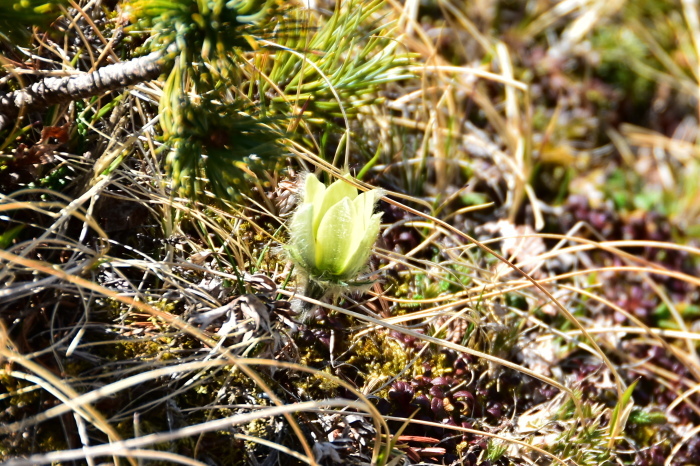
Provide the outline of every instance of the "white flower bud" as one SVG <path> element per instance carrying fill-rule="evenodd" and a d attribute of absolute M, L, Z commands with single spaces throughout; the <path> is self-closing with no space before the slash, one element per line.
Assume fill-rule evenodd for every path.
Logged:
<path fill-rule="evenodd" d="M 333 284 L 345 284 L 356 279 L 366 266 L 373 245 L 379 232 L 382 213 L 374 213 L 375 204 L 381 195 L 381 191 L 376 189 L 359 194 L 356 188 L 342 180 L 338 180 L 327 187 L 318 180 L 315 175 L 310 173 L 305 176 L 302 201 L 291 219 L 289 252 L 293 260 L 308 276 L 311 280 Z"/>

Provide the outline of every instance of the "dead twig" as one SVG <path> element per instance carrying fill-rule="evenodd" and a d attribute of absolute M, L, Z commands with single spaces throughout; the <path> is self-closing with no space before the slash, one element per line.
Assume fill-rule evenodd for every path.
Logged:
<path fill-rule="evenodd" d="M 44 79 L 26 88 L 11 92 L 0 96 L 0 131 L 11 124 L 23 108 L 29 110 L 46 107 L 96 95 L 106 92 L 157 78 L 163 71 L 162 51 L 156 51 L 144 56 L 128 61 L 105 66 L 93 72 L 61 78 L 52 77 Z"/>

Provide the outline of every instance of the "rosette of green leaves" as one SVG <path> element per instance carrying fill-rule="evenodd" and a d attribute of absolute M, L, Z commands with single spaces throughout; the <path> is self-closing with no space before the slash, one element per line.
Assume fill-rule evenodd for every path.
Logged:
<path fill-rule="evenodd" d="M 220 0 L 136 0 L 129 3 L 128 10 L 137 27 L 147 30 L 151 35 L 147 43 L 149 50 L 161 50 L 168 74 L 159 106 L 160 121 L 163 132 L 164 150 L 168 150 L 167 165 L 175 185 L 183 194 L 191 196 L 204 192 L 203 179 L 207 178 L 215 195 L 230 198 L 238 195 L 245 179 L 245 170 L 258 165 L 262 168 L 274 165 L 281 151 L 277 143 L 281 134 L 269 118 L 260 115 L 259 108 L 248 101 L 237 100 L 231 91 L 240 85 L 245 79 L 240 70 L 239 55 L 250 46 L 246 37 L 256 29 L 255 23 L 270 14 L 271 0 L 224 1 Z"/>
<path fill-rule="evenodd" d="M 132 0 L 126 5 L 126 10 L 138 27 L 151 33 L 148 43 L 150 50 L 164 50 L 189 53 L 206 61 L 215 61 L 219 59 L 227 59 L 235 48 L 246 44 L 244 37 L 255 24 L 270 13 L 271 0 Z M 177 48 L 170 48 L 174 43 Z"/>
<path fill-rule="evenodd" d="M 310 297 L 319 298 L 329 289 L 339 286 L 357 285 L 358 276 L 367 266 L 367 262 L 380 229 L 381 213 L 374 213 L 375 206 L 382 192 L 375 189 L 359 194 L 356 188 L 344 180 L 338 180 L 327 187 L 312 174 L 306 174 L 304 181 L 302 199 L 290 222 L 290 239 L 288 250 L 291 258 L 304 276 L 319 292 Z"/>
<path fill-rule="evenodd" d="M 333 127 L 333 117 L 356 115 L 361 107 L 381 101 L 380 85 L 411 76 L 404 69 L 410 62 L 409 55 L 397 53 L 398 42 L 378 13 L 383 4 L 380 0 L 339 2 L 329 19 L 293 3 L 256 0 L 133 0 L 128 8 L 138 28 L 150 32 L 151 36 L 146 44 L 149 49 L 163 51 L 164 68 L 168 75 L 160 105 L 160 117 L 169 169 L 177 187 L 188 196 L 202 191 L 197 180 L 213 174 L 211 189 L 218 194 L 235 195 L 242 183 L 240 165 L 253 160 L 260 167 L 273 168 L 284 151 L 282 137 L 295 137 L 280 130 L 296 126 L 281 123 L 295 117 L 303 125 L 319 125 L 325 128 Z M 219 135 L 226 133 L 230 144 L 221 147 Z M 234 184 L 219 185 L 227 180 Z"/>
<path fill-rule="evenodd" d="M 244 184 L 250 170 L 268 168 L 277 161 L 282 150 L 279 144 L 281 134 L 272 121 L 256 114 L 256 108 L 239 101 L 230 103 L 214 102 L 205 97 L 196 102 L 179 92 L 185 85 L 183 81 L 186 77 L 181 67 L 176 65 L 168 78 L 160 104 L 161 125 L 168 151 L 167 164 L 175 185 L 186 195 L 201 193 L 208 187 L 217 197 L 234 198 L 244 190 Z M 206 178 L 210 185 L 205 187 L 202 182 Z"/>
<path fill-rule="evenodd" d="M 284 12 L 285 33 L 275 38 L 275 43 L 267 45 L 275 53 L 273 61 L 262 55 L 255 61 L 258 68 L 265 71 L 270 79 L 260 82 L 262 103 L 273 110 L 288 112 L 290 108 L 305 108 L 304 121 L 317 124 L 325 124 L 329 118 L 356 115 L 362 107 L 382 102 L 380 87 L 384 84 L 414 77 L 407 69 L 413 62 L 414 55 L 398 51 L 401 45 L 393 31 L 391 22 L 387 22 L 378 11 L 386 4 L 383 0 L 350 0 L 336 3 L 336 9 L 327 21 L 322 21 L 314 11 L 296 9 Z M 309 27 L 314 23 L 318 23 L 319 27 Z"/>

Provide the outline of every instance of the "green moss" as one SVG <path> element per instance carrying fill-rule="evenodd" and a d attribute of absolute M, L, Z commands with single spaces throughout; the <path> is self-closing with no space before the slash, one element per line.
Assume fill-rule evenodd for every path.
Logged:
<path fill-rule="evenodd" d="M 347 363 L 355 367 L 359 370 L 365 386 L 376 383 L 377 380 L 384 381 L 396 376 L 405 370 L 411 359 L 411 354 L 398 342 L 381 331 L 370 336 L 360 338 L 353 347 L 353 355 L 349 357 Z M 418 362 L 407 375 L 413 375 L 420 365 Z"/>
<path fill-rule="evenodd" d="M 0 439 L 0 453 L 4 458 L 20 456 L 25 456 L 29 453 L 44 453 L 68 448 L 65 434 L 63 436 L 64 428 L 59 419 L 53 418 L 41 424 L 4 435 Z M 0 392 L 6 394 L 4 409 L 0 413 L 0 424 L 10 424 L 36 415 L 45 409 L 46 404 L 52 403 L 56 400 L 41 389 L 32 389 L 33 384 L 11 376 L 4 371 L 0 371 Z"/>

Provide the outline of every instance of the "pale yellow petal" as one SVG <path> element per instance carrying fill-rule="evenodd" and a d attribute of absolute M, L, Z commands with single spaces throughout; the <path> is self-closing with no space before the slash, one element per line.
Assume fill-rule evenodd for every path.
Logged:
<path fill-rule="evenodd" d="M 352 254 L 349 238 L 353 228 L 354 207 L 349 198 L 345 197 L 329 208 L 320 223 L 316 236 L 316 262 L 320 271 L 333 275 L 342 275 L 349 256 Z"/>
<path fill-rule="evenodd" d="M 356 210 L 356 214 L 358 217 L 358 222 L 362 224 L 362 228 L 365 228 L 374 211 L 374 210 L 378 195 L 378 190 L 371 190 L 360 194 L 353 200 Z"/>
<path fill-rule="evenodd" d="M 304 194 L 303 203 L 310 204 L 316 204 L 320 202 L 323 198 L 326 190 L 326 186 L 321 182 L 318 179 L 313 173 L 308 173 L 304 180 Z"/>
<path fill-rule="evenodd" d="M 289 250 L 292 257 L 299 265 L 306 269 L 312 269 L 316 267 L 315 260 L 316 256 L 315 245 L 315 241 L 313 233 L 313 217 L 314 213 L 313 204 L 302 204 L 297 210 L 291 219 L 290 228 L 290 239 Z"/>
<path fill-rule="evenodd" d="M 337 180 L 328 187 L 325 192 L 319 210 L 314 218 L 314 231 L 318 232 L 319 227 L 322 220 L 331 207 L 339 203 L 343 199 L 347 198 L 351 201 L 357 197 L 357 189 L 348 183 L 342 180 Z M 319 202 L 316 199 L 315 202 Z"/>
<path fill-rule="evenodd" d="M 346 279 L 354 279 L 365 268 L 372 250 L 371 249 L 375 242 L 379 233 L 382 214 L 378 213 L 371 216 L 366 223 L 361 235 L 358 243 L 353 253 L 348 259 L 344 267 Z"/>

